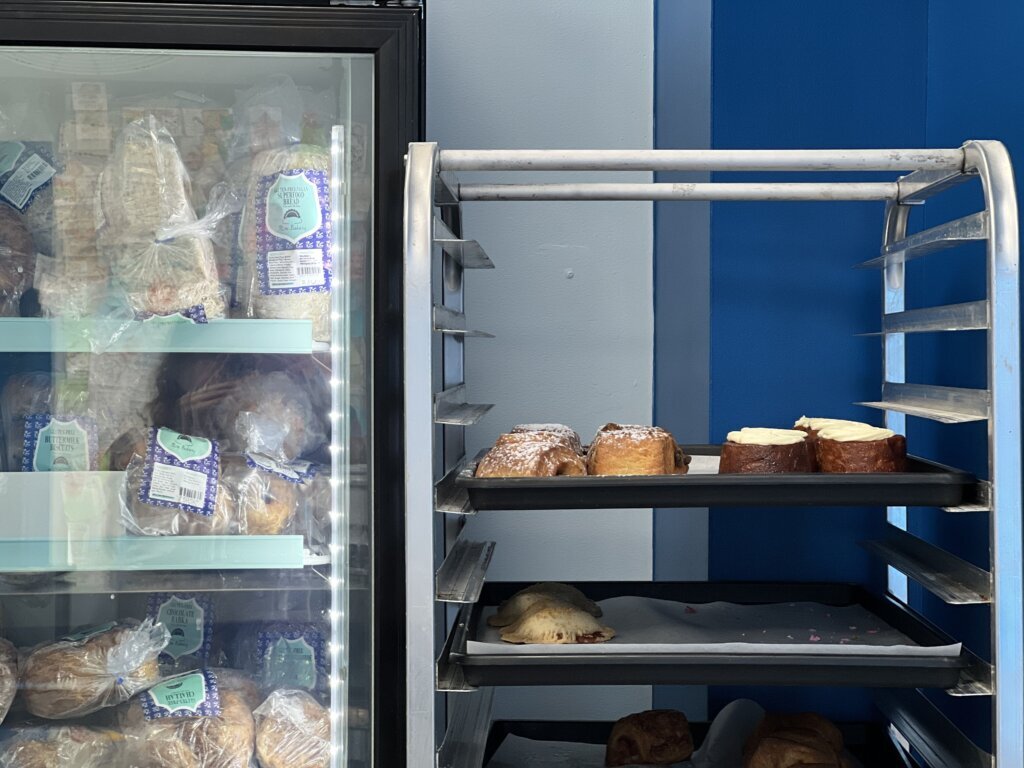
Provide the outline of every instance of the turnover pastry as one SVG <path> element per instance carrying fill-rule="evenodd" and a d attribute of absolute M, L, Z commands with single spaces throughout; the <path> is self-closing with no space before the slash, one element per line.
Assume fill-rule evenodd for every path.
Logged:
<path fill-rule="evenodd" d="M 496 627 L 504 627 L 513 623 L 537 602 L 548 599 L 556 599 L 567 603 L 596 617 L 602 616 L 602 609 L 575 587 L 560 583 L 546 582 L 532 585 L 518 592 L 500 605 L 497 613 L 488 618 L 488 625 Z"/>
<path fill-rule="evenodd" d="M 814 454 L 805 431 L 794 430 L 745 427 L 728 433 L 727 440 L 722 446 L 719 473 L 770 473 L 813 472 L 815 468 Z"/>
<path fill-rule="evenodd" d="M 514 622 L 503 630 L 500 635 L 502 641 L 518 644 L 547 644 L 598 643 L 608 641 L 615 636 L 614 630 L 599 623 L 594 616 L 568 603 L 553 599 L 546 599 L 535 603 Z"/>
<path fill-rule="evenodd" d="M 550 477 L 564 475 L 582 475 L 587 473 L 582 459 L 566 438 L 553 433 L 541 432 L 504 433 L 478 464 L 476 471 L 476 477 Z"/>
<path fill-rule="evenodd" d="M 679 447 L 670 433 L 660 427 L 609 423 L 603 426 L 596 434 L 589 448 L 587 459 L 587 473 L 593 475 L 652 475 L 683 474 L 687 472 L 690 459 Z"/>
<path fill-rule="evenodd" d="M 824 427 L 818 432 L 817 457 L 821 472 L 838 473 L 893 472 L 906 471 L 906 442 L 905 437 L 887 429 L 863 425 L 833 425 Z"/>
<path fill-rule="evenodd" d="M 538 423 L 534 424 L 524 424 L 516 425 L 511 431 L 512 434 L 524 433 L 538 433 L 546 435 L 558 436 L 566 440 L 569 444 L 577 453 L 582 454 L 583 450 L 580 438 L 577 432 L 565 425 L 554 423 Z"/>
<path fill-rule="evenodd" d="M 818 768 L 847 768 L 848 764 L 843 755 L 843 738 L 837 727 L 827 719 L 815 713 L 795 714 L 769 714 L 765 716 L 755 731 L 748 739 L 744 749 L 744 768 L 802 768 L 809 765 Z"/>
<path fill-rule="evenodd" d="M 618 720 L 614 725 L 606 747 L 605 765 L 609 767 L 639 764 L 650 765 L 669 765 L 690 759 L 694 749 L 693 739 L 686 716 L 680 711 L 664 709 L 646 711 L 632 714 Z"/>

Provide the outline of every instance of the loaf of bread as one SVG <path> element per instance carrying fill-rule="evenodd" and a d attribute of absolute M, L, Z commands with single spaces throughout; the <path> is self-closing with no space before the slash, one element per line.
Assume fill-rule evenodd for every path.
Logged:
<path fill-rule="evenodd" d="M 131 696 L 155 683 L 159 679 L 158 654 L 169 643 L 169 634 L 165 626 L 147 621 L 140 624 L 111 624 L 78 633 L 37 648 L 28 654 L 21 673 L 22 694 L 26 708 L 34 715 L 50 719 L 63 719 L 82 716 L 127 701 Z"/>
<path fill-rule="evenodd" d="M 583 643 L 588 644 L 605 642 L 615 637 L 615 631 L 599 623 L 593 615 L 571 604 L 553 598 L 549 598 L 535 603 L 508 626 L 503 629 L 500 636 L 503 641 L 516 644 L 564 644 Z"/>
<path fill-rule="evenodd" d="M 670 433 L 659 427 L 609 423 L 599 429 L 592 442 L 587 453 L 587 473 L 591 475 L 654 475 L 683 474 L 687 472 L 690 459 L 680 448 Z"/>
<path fill-rule="evenodd" d="M 570 604 L 596 617 L 602 616 L 602 609 L 575 587 L 563 583 L 544 582 L 527 587 L 501 603 L 497 612 L 488 618 L 488 625 L 496 627 L 503 627 L 513 623 L 537 602 L 553 598 Z"/>
<path fill-rule="evenodd" d="M 0 768 L 107 768 L 113 765 L 121 765 L 119 760 L 123 737 L 113 730 L 75 725 L 60 726 L 37 726 L 20 728 L 9 738 L 0 742 Z"/>
<path fill-rule="evenodd" d="M 832 473 L 906 472 L 906 438 L 890 430 L 863 425 L 833 425 L 822 428 L 817 434 L 817 459 L 821 471 Z"/>
<path fill-rule="evenodd" d="M 0 638 L 0 724 L 2 724 L 10 708 L 16 694 L 18 686 L 18 652 L 14 645 L 5 639 Z"/>
<path fill-rule="evenodd" d="M 327 768 L 330 760 L 330 719 L 328 711 L 306 692 L 292 689 L 282 689 L 273 692 L 255 712 L 256 724 L 256 754 L 262 768 Z"/>
<path fill-rule="evenodd" d="M 813 451 L 806 432 L 799 430 L 792 430 L 744 427 L 740 430 L 728 433 L 726 442 L 722 446 L 719 473 L 769 473 L 812 472 L 816 469 Z"/>
<path fill-rule="evenodd" d="M 810 766 L 814 768 L 846 768 L 847 762 L 843 755 L 843 738 L 837 727 L 825 718 L 815 713 L 795 714 L 767 714 L 747 741 L 744 748 L 744 768 L 802 768 Z"/>
<path fill-rule="evenodd" d="M 583 460 L 567 439 L 559 435 L 548 432 L 520 432 L 502 435 L 491 450 L 480 460 L 475 473 L 477 477 L 551 477 L 563 475 L 583 475 L 587 472 Z"/>
<path fill-rule="evenodd" d="M 664 709 L 646 711 L 632 714 L 618 720 L 614 725 L 606 747 L 605 765 L 609 767 L 639 764 L 648 765 L 670 765 L 690 759 L 695 747 L 687 718 L 683 713 L 675 710 Z"/>

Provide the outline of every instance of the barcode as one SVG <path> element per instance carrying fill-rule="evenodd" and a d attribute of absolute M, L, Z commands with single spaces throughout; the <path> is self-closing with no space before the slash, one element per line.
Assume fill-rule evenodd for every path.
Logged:
<path fill-rule="evenodd" d="M 204 499 L 204 495 L 202 492 L 195 489 L 184 487 L 179 488 L 180 497 L 182 502 L 194 503 L 196 505 L 202 505 Z"/>
<path fill-rule="evenodd" d="M 311 265 L 309 266 L 298 266 L 296 269 L 296 274 L 300 276 L 315 276 L 322 273 L 322 267 L 315 265 Z"/>
<path fill-rule="evenodd" d="M 48 169 L 47 166 L 41 166 L 36 169 L 32 171 L 27 175 L 27 179 L 30 181 L 34 179 L 43 173 Z"/>

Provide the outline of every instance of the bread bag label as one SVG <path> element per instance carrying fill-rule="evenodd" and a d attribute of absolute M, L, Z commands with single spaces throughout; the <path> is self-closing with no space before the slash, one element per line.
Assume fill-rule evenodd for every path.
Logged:
<path fill-rule="evenodd" d="M 219 447 L 216 441 L 184 434 L 165 428 L 152 428 L 149 436 L 142 483 L 139 492 L 139 500 L 144 503 L 174 508 L 206 516 L 214 514 L 219 476 Z"/>
<path fill-rule="evenodd" d="M 205 661 L 210 654 L 213 631 L 213 611 L 212 602 L 208 595 L 187 593 L 157 593 L 150 596 L 147 616 L 157 622 L 163 624 L 170 632 L 170 642 L 161 653 L 175 660 L 187 655 L 194 655 Z"/>
<path fill-rule="evenodd" d="M 106 87 L 104 82 L 72 82 L 72 108 L 76 111 L 105 111 L 108 107 Z"/>
<path fill-rule="evenodd" d="M 200 304 L 179 311 L 167 313 L 135 312 L 136 319 L 150 325 L 206 324 L 208 320 L 204 305 Z"/>
<path fill-rule="evenodd" d="M 81 630 L 78 632 L 61 637 L 60 640 L 75 643 L 81 643 L 95 636 L 109 631 L 117 626 L 117 621 L 111 621 L 106 623 Z"/>
<path fill-rule="evenodd" d="M 289 462 L 282 462 L 260 453 L 245 453 L 246 462 L 249 467 L 268 472 L 295 483 L 302 483 L 307 479 L 313 476 L 314 472 L 313 463 L 300 460 Z"/>
<path fill-rule="evenodd" d="M 330 286 L 331 264 L 331 213 L 328 175 L 327 171 L 295 169 L 261 177 L 256 192 L 257 251 L 256 259 L 260 290 L 263 295 L 272 295 L 329 291 Z"/>
<path fill-rule="evenodd" d="M 319 628 L 311 626 L 278 626 L 259 631 L 257 642 L 257 656 L 260 668 L 259 672 L 263 685 L 270 688 L 291 687 L 313 690 L 324 687 L 329 675 L 327 664 L 326 643 L 323 632 Z"/>
<path fill-rule="evenodd" d="M 6 174 L 13 170 L 25 149 L 25 144 L 15 141 L 0 142 L 0 175 Z"/>
<path fill-rule="evenodd" d="M 26 210 L 39 191 L 48 185 L 56 174 L 56 169 L 51 158 L 45 157 L 42 151 L 20 142 L 0 142 L 0 199 L 20 211 Z"/>
<path fill-rule="evenodd" d="M 140 694 L 140 700 L 146 720 L 174 717 L 219 716 L 221 711 L 217 681 L 213 672 L 208 669 L 197 672 L 183 674 L 168 679 Z"/>
<path fill-rule="evenodd" d="M 82 416 L 60 417 L 49 414 L 30 414 L 25 421 L 24 449 L 22 453 L 22 471 L 50 472 L 55 471 L 89 471 L 98 469 L 98 429 L 94 420 Z"/>

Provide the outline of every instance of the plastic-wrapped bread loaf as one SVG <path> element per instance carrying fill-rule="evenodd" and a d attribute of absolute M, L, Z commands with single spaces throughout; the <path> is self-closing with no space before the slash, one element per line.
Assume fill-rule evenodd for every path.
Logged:
<path fill-rule="evenodd" d="M 0 638 L 0 724 L 2 724 L 8 712 L 16 694 L 18 685 L 18 653 L 14 645 L 5 639 Z"/>
<path fill-rule="evenodd" d="M 50 374 L 41 372 L 28 372 L 10 375 L 7 380 L 0 395 L 0 420 L 2 424 L 5 444 L 4 459 L 6 471 L 20 471 L 22 466 L 26 421 L 27 417 L 33 414 L 49 413 L 52 407 L 53 395 Z"/>
<path fill-rule="evenodd" d="M 258 759 L 262 768 L 328 768 L 330 756 L 330 720 L 328 711 L 306 692 L 292 689 L 281 689 L 271 694 L 255 712 L 257 725 L 256 738 L 256 750 Z"/>
<path fill-rule="evenodd" d="M 33 285 L 35 257 L 35 248 L 33 238 L 20 213 L 5 205 L 0 205 L 0 317 L 18 317 L 20 313 L 20 302 L 25 291 Z"/>
<path fill-rule="evenodd" d="M 332 228 L 330 194 L 330 154 L 325 148 L 299 143 L 289 147 L 264 151 L 253 159 L 242 221 L 240 236 L 249 315 L 262 318 L 307 319 L 312 320 L 314 340 L 328 341 L 330 337 L 330 291 L 332 280 Z"/>
<path fill-rule="evenodd" d="M 66 766 L 72 768 L 107 768 L 112 765 L 119 765 L 117 758 L 122 741 L 121 735 L 112 730 L 74 725 L 61 726 L 37 726 L 20 728 L 9 738 L 0 743 L 0 768 L 53 768 Z"/>

